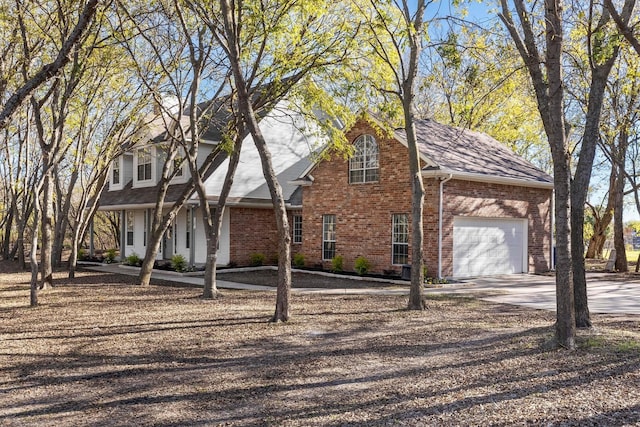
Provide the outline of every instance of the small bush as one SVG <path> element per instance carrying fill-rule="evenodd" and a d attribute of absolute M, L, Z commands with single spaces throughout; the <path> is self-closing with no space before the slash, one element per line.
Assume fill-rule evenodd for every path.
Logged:
<path fill-rule="evenodd" d="M 266 256 L 264 254 L 260 253 L 252 253 L 250 256 L 250 265 L 253 266 L 263 266 L 266 260 Z"/>
<path fill-rule="evenodd" d="M 273 253 L 270 258 L 270 263 L 273 265 L 278 265 L 279 263 L 279 255 L 276 251 L 276 253 Z"/>
<path fill-rule="evenodd" d="M 335 273 L 342 272 L 343 270 L 343 266 L 344 260 L 342 256 L 340 255 L 336 255 L 331 261 L 331 271 Z"/>
<path fill-rule="evenodd" d="M 187 269 L 187 262 L 184 256 L 180 254 L 175 254 L 171 259 L 171 268 L 177 272 L 185 272 Z"/>
<path fill-rule="evenodd" d="M 354 267 L 355 270 L 359 275 L 363 275 L 370 271 L 372 266 L 370 261 L 366 258 L 362 256 L 360 256 L 355 260 Z"/>
<path fill-rule="evenodd" d="M 116 262 L 115 261 L 116 256 L 117 252 L 116 249 L 112 249 L 114 248 L 107 250 L 104 255 L 104 262 L 108 264 Z"/>
<path fill-rule="evenodd" d="M 88 258 L 87 255 L 86 250 L 83 248 L 79 248 L 77 256 L 78 260 L 85 260 Z"/>
<path fill-rule="evenodd" d="M 125 264 L 131 266 L 141 266 L 142 262 L 142 260 L 134 251 L 131 255 L 127 256 L 125 260 Z"/>
<path fill-rule="evenodd" d="M 296 253 L 293 258 L 293 263 L 294 267 L 299 268 L 301 268 L 305 266 L 305 258 L 303 254 L 301 253 Z"/>

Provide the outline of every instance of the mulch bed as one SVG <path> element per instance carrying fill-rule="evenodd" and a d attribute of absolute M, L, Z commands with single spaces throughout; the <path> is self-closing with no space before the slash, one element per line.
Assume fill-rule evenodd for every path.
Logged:
<path fill-rule="evenodd" d="M 398 285 L 388 282 L 373 281 L 367 280 L 357 280 L 353 278 L 345 277 L 329 277 L 312 273 L 294 272 L 292 275 L 292 288 L 316 288 L 339 289 L 378 288 L 401 287 L 409 287 L 409 282 L 404 285 Z M 274 287 L 277 286 L 278 271 L 274 270 L 260 270 L 237 272 L 227 272 L 221 270 L 217 272 L 217 279 L 227 281 Z"/>
<path fill-rule="evenodd" d="M 144 288 L 134 285 L 135 278 L 86 271 L 69 281 L 63 272 L 55 274 L 56 287 L 40 295 L 41 306 L 28 308 L 28 273 L 17 272 L 0 261 L 0 426 L 140 425 L 145 426 L 211 425 L 254 426 L 520 425 L 640 425 L 640 317 L 595 315 L 595 330 L 580 332 L 577 351 L 556 350 L 552 345 L 554 313 L 484 302 L 466 297 L 431 297 L 428 311 L 405 311 L 406 297 L 308 294 L 292 296 L 292 320 L 284 324 L 269 324 L 276 296 L 265 292 L 224 291 L 217 300 L 201 300 L 199 289 L 155 285 Z"/>

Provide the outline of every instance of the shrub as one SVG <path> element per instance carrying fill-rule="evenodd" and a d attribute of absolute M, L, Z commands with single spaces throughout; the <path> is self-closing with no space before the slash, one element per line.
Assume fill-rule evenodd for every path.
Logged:
<path fill-rule="evenodd" d="M 77 256 L 78 260 L 86 260 L 87 258 L 87 254 L 85 249 L 83 248 L 79 248 Z"/>
<path fill-rule="evenodd" d="M 108 249 L 105 253 L 104 258 L 104 262 L 108 264 L 115 262 L 116 254 L 116 249 L 115 249 L 111 248 L 113 249 Z"/>
<path fill-rule="evenodd" d="M 279 263 L 279 255 L 276 251 L 276 253 L 273 253 L 270 258 L 270 263 L 273 265 L 278 265 Z"/>
<path fill-rule="evenodd" d="M 356 272 L 360 275 L 362 275 L 366 274 L 370 270 L 372 266 L 370 261 L 366 258 L 362 256 L 358 256 L 360 257 L 357 257 L 354 264 L 354 268 Z"/>
<path fill-rule="evenodd" d="M 253 266 L 263 266 L 266 260 L 266 256 L 264 254 L 260 253 L 252 253 L 250 256 L 250 265 Z"/>
<path fill-rule="evenodd" d="M 142 260 L 134 251 L 131 255 L 127 256 L 125 260 L 125 264 L 131 266 L 141 266 Z"/>
<path fill-rule="evenodd" d="M 177 272 L 183 272 L 187 270 L 187 262 L 184 256 L 180 254 L 175 254 L 171 259 L 171 268 Z"/>
<path fill-rule="evenodd" d="M 342 256 L 338 255 L 331 259 L 331 271 L 335 273 L 336 272 L 342 272 L 343 270 L 343 264 L 344 260 Z"/>
<path fill-rule="evenodd" d="M 296 253 L 293 258 L 293 263 L 294 267 L 299 268 L 301 268 L 305 266 L 305 258 L 303 254 L 301 253 Z"/>

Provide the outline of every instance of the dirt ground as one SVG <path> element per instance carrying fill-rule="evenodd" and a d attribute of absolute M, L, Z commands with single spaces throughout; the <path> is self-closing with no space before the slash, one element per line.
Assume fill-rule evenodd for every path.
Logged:
<path fill-rule="evenodd" d="M 133 284 L 136 278 L 82 271 L 72 282 L 58 272 L 55 288 L 40 294 L 40 307 L 28 308 L 28 273 L 15 273 L 7 263 L 0 264 L 0 426 L 94 426 L 129 425 L 158 426 L 207 425 L 259 426 L 516 425 L 640 425 L 640 317 L 594 315 L 595 330 L 580 332 L 577 351 L 568 352 L 551 347 L 553 313 L 482 302 L 469 298 L 433 297 L 426 312 L 405 311 L 406 297 L 293 295 L 291 321 L 286 324 L 268 324 L 276 300 L 272 292 L 224 291 L 217 300 L 201 300 L 200 289 L 153 285 L 145 289 Z"/>

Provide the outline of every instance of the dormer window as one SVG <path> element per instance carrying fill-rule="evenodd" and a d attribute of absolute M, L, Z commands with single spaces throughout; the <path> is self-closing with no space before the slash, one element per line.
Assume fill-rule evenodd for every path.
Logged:
<path fill-rule="evenodd" d="M 118 159 L 113 163 L 112 176 L 112 182 L 115 186 L 120 184 L 120 168 L 119 159 Z"/>
<path fill-rule="evenodd" d="M 151 152 L 150 148 L 143 148 L 138 150 L 137 155 L 137 181 L 148 181 L 152 179 L 152 159 Z"/>
<path fill-rule="evenodd" d="M 377 182 L 379 178 L 378 146 L 373 136 L 369 135 L 362 135 L 355 140 L 354 145 L 355 152 L 353 156 L 349 161 L 349 183 L 360 183 Z"/>
<path fill-rule="evenodd" d="M 124 178 L 123 173 L 123 156 L 117 156 L 113 161 L 111 165 L 111 172 L 109 176 L 110 181 L 109 190 L 121 190 L 123 187 L 123 182 Z"/>
<path fill-rule="evenodd" d="M 174 170 L 175 172 L 174 177 L 182 177 L 184 173 L 183 174 L 184 162 L 184 158 L 180 157 L 176 157 L 174 160 Z"/>

